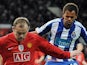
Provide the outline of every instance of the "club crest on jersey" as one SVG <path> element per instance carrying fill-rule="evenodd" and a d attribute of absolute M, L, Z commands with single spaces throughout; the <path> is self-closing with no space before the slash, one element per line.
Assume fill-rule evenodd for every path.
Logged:
<path fill-rule="evenodd" d="M 24 50 L 24 46 L 22 45 L 18 45 L 19 52 L 20 50 L 22 52 Z"/>
<path fill-rule="evenodd" d="M 74 32 L 72 32 L 71 37 L 74 38 L 76 37 L 76 33 Z"/>

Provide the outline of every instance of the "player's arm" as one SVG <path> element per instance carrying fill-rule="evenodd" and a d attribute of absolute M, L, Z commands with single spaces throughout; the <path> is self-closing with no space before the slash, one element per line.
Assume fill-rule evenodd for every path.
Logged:
<path fill-rule="evenodd" d="M 61 50 L 59 47 L 54 46 L 51 44 L 46 40 L 41 37 L 37 37 L 38 39 L 38 43 L 39 41 L 38 46 L 39 44 L 39 49 L 47 55 L 50 55 L 58 58 L 65 59 L 75 56 L 81 53 L 81 52 L 77 50 L 70 52 Z"/>
<path fill-rule="evenodd" d="M 77 50 L 82 51 L 83 51 L 84 48 L 82 43 L 78 43 L 76 47 Z"/>
<path fill-rule="evenodd" d="M 87 62 L 85 60 L 81 63 L 84 65 L 87 65 Z"/>
<path fill-rule="evenodd" d="M 84 47 L 82 43 L 78 43 L 77 46 L 77 50 L 82 51 L 83 51 Z M 87 65 L 87 62 L 85 60 L 84 53 L 82 52 L 83 53 L 81 57 L 83 60 L 81 61 L 83 65 Z"/>
<path fill-rule="evenodd" d="M 47 33 L 51 30 L 52 24 L 54 21 L 55 20 L 50 20 L 52 21 L 49 21 L 40 27 L 35 28 L 35 30 L 31 32 L 33 33 L 40 34 L 38 35 L 43 35 Z"/>
<path fill-rule="evenodd" d="M 36 30 L 35 31 L 31 31 L 31 33 L 33 33 L 38 34 Z"/>
<path fill-rule="evenodd" d="M 5 41 L 9 38 L 6 38 L 9 36 L 5 35 L 7 36 L 0 37 L 0 45 L 1 47 L 7 42 Z"/>
<path fill-rule="evenodd" d="M 1 55 L 0 56 L 0 65 L 3 65 L 3 59 Z"/>

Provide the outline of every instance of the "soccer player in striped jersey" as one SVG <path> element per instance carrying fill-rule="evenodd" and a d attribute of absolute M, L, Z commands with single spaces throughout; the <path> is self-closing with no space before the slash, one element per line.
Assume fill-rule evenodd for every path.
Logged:
<path fill-rule="evenodd" d="M 43 35 L 49 32 L 49 38 L 50 44 L 51 42 L 53 46 L 54 45 L 58 47 L 59 47 L 65 51 L 73 51 L 78 43 L 78 40 L 80 36 L 84 38 L 83 39 L 87 42 L 87 36 L 85 27 L 78 21 L 76 20 L 77 18 L 79 9 L 77 5 L 73 3 L 67 3 L 63 8 L 63 14 L 61 18 L 57 18 L 50 21 L 49 21 L 45 24 L 40 27 L 38 27 L 32 32 L 39 34 L 39 35 Z M 51 56 L 47 56 L 48 60 L 46 64 L 47 65 L 70 65 L 68 64 L 73 65 L 75 64 L 78 65 L 76 61 L 75 63 L 75 60 L 71 59 L 59 59 Z"/>

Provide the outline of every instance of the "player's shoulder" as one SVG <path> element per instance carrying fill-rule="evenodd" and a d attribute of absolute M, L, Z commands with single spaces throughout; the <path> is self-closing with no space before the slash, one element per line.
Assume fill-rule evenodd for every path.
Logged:
<path fill-rule="evenodd" d="M 27 36 L 30 38 L 37 38 L 39 35 L 35 33 L 31 32 L 28 32 Z"/>
<path fill-rule="evenodd" d="M 30 38 L 34 40 L 44 39 L 43 38 L 42 36 L 41 38 L 41 36 L 37 34 L 32 32 L 28 32 L 28 38 Z"/>
<path fill-rule="evenodd" d="M 63 18 L 57 18 L 53 19 L 47 22 L 48 23 L 52 23 L 61 22 L 61 19 Z"/>
<path fill-rule="evenodd" d="M 8 37 L 9 34 L 8 34 L 6 35 L 5 35 L 1 37 L 0 38 L 1 39 L 9 38 Z"/>
<path fill-rule="evenodd" d="M 4 43 L 5 42 L 9 39 L 9 35 L 11 34 L 6 34 L 8 35 L 5 35 L 1 37 L 0 38 L 0 42 Z"/>
<path fill-rule="evenodd" d="M 81 22 L 75 20 L 75 25 L 82 28 L 83 27 L 84 27 Z"/>
<path fill-rule="evenodd" d="M 62 18 L 54 18 L 56 19 L 52 19 L 51 21 L 61 21 Z"/>

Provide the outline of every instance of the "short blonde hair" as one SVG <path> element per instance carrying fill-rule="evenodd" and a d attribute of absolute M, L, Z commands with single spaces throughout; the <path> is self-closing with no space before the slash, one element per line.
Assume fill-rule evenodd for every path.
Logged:
<path fill-rule="evenodd" d="M 30 25 L 29 20 L 25 17 L 19 17 L 15 19 L 13 23 L 13 26 L 17 26 L 15 25 L 22 22 L 19 21 L 24 20 L 27 24 L 29 27 Z"/>

